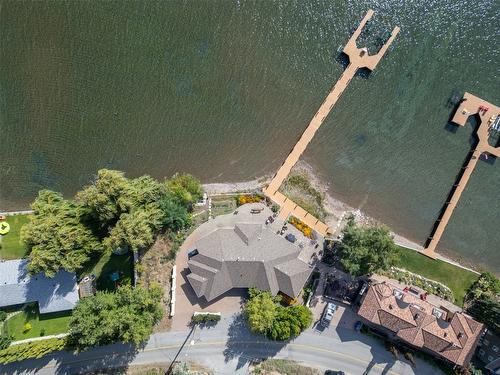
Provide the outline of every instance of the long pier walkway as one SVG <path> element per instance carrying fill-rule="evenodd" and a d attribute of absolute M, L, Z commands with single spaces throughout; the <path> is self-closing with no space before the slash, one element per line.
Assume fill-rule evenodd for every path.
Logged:
<path fill-rule="evenodd" d="M 306 129 L 269 184 L 264 190 L 264 194 L 275 203 L 281 206 L 279 216 L 283 219 L 287 219 L 289 215 L 295 216 L 323 236 L 329 235 L 329 227 L 303 209 L 294 202 L 282 194 L 278 190 L 289 174 L 291 170 L 298 160 L 336 103 L 339 98 L 355 75 L 358 69 L 363 68 L 373 70 L 382 58 L 400 30 L 399 27 L 395 27 L 386 43 L 381 47 L 377 54 L 370 56 L 366 48 L 358 48 L 356 42 L 363 28 L 373 14 L 373 10 L 369 10 L 345 46 L 343 51 L 349 58 L 349 64 L 324 101 L 314 116 Z"/>
<path fill-rule="evenodd" d="M 456 183 L 453 188 L 450 199 L 445 203 L 444 210 L 440 216 L 424 250 L 424 254 L 432 258 L 436 258 L 436 247 L 440 240 L 448 223 L 473 172 L 481 155 L 485 153 L 500 157 L 500 148 L 491 146 L 488 141 L 492 125 L 497 121 L 500 114 L 500 108 L 477 97 L 471 94 L 466 92 L 459 107 L 451 121 L 461 126 L 465 125 L 469 117 L 475 115 L 479 115 L 480 124 L 477 131 L 478 142 L 474 150 L 472 150 L 469 159 L 463 168 Z M 481 108 L 487 108 L 486 112 Z"/>

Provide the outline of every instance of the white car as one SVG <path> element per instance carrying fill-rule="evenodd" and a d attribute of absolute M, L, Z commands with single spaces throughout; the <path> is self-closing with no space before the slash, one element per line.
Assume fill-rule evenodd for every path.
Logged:
<path fill-rule="evenodd" d="M 323 312 L 323 314 L 321 320 L 321 324 L 326 327 L 330 324 L 334 314 L 337 309 L 337 305 L 333 303 L 329 302 L 326 306 Z"/>

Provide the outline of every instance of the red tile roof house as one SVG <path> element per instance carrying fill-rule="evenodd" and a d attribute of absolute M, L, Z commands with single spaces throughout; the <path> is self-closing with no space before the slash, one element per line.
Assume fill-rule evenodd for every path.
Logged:
<path fill-rule="evenodd" d="M 358 314 L 365 319 L 378 330 L 387 334 L 390 339 L 401 342 L 458 366 L 467 366 L 474 352 L 480 338 L 484 330 L 484 326 L 462 312 L 454 312 L 446 311 L 437 307 L 409 292 L 406 292 L 387 282 L 380 282 L 369 287 L 359 309 Z"/>

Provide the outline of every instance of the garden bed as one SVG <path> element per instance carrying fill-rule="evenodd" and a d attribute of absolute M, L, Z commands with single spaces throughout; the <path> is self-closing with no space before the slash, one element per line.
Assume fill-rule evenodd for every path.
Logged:
<path fill-rule="evenodd" d="M 404 284 L 413 285 L 424 290 L 429 293 L 437 296 L 453 303 L 454 301 L 454 296 L 452 290 L 442 283 L 424 277 L 420 275 L 416 274 L 404 269 L 395 267 L 391 267 L 389 270 L 381 272 L 380 273 L 390 278 L 395 279 Z"/>

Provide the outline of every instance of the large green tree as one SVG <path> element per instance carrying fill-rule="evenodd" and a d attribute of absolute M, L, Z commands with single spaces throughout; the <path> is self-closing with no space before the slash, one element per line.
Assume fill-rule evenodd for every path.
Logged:
<path fill-rule="evenodd" d="M 467 312 L 476 319 L 481 322 L 487 325 L 489 329 L 495 332 L 495 334 L 500 335 L 500 302 L 497 300 L 486 298 L 488 299 L 484 299 L 476 300 L 468 307 Z"/>
<path fill-rule="evenodd" d="M 250 297 L 245 306 L 244 313 L 248 321 L 250 328 L 253 332 L 266 335 L 268 331 L 272 328 L 276 312 L 277 306 L 272 296 L 269 292 L 262 292 L 252 288 L 249 291 Z"/>
<path fill-rule="evenodd" d="M 202 197 L 203 193 L 203 189 L 200 181 L 193 176 L 189 174 L 183 174 L 177 173 L 169 179 L 166 182 L 169 191 L 172 195 L 177 200 L 186 207 L 196 202 Z"/>
<path fill-rule="evenodd" d="M 121 214 L 122 210 L 119 204 L 119 200 L 124 191 L 127 187 L 129 183 L 123 172 L 112 170 L 102 169 L 98 171 L 96 179 L 92 184 L 86 187 L 81 191 L 77 193 L 76 198 L 83 206 L 87 208 L 91 217 L 98 226 L 105 227 L 115 222 Z"/>
<path fill-rule="evenodd" d="M 247 319 L 250 328 L 253 332 L 265 335 L 272 340 L 278 340 L 282 341 L 297 336 L 312 323 L 312 316 L 311 312 L 306 306 L 300 305 L 289 306 L 287 307 L 280 304 L 281 298 L 272 296 L 268 291 L 262 291 L 252 288 L 249 291 L 250 297 L 245 306 L 244 310 L 244 314 Z"/>
<path fill-rule="evenodd" d="M 127 248 L 133 251 L 137 251 L 153 243 L 155 234 L 162 224 L 163 213 L 155 204 L 150 204 L 143 208 L 137 209 L 129 213 L 125 213 L 121 215 L 119 220 L 110 232 L 109 237 L 105 238 L 103 242 L 106 249 L 111 251 L 120 248 Z"/>
<path fill-rule="evenodd" d="M 162 213 L 162 225 L 166 228 L 175 231 L 187 227 L 191 224 L 191 216 L 188 212 L 187 208 L 181 204 L 178 200 L 174 198 L 169 194 L 167 194 L 159 201 L 158 206 Z"/>
<path fill-rule="evenodd" d="M 162 289 L 156 284 L 146 289 L 140 287 L 132 288 L 128 286 L 119 287 L 115 293 L 103 292 L 98 292 L 95 296 L 82 299 L 77 305 L 70 320 L 68 342 L 79 350 L 83 350 L 92 347 L 118 342 L 132 343 L 137 345 L 147 340 L 152 332 L 154 325 L 163 318 L 164 310 L 161 304 L 161 300 L 163 293 Z"/>
<path fill-rule="evenodd" d="M 72 201 L 65 200 L 61 194 L 47 190 L 42 190 L 32 205 L 34 212 L 29 221 L 21 230 L 21 239 L 28 246 L 30 259 L 29 268 L 30 272 L 35 273 L 42 272 L 52 278 L 61 268 L 70 272 L 74 272 L 81 268 L 84 263 L 89 260 L 91 255 L 102 251 L 101 244 L 88 228 L 81 221 L 83 209 Z"/>
<path fill-rule="evenodd" d="M 356 224 L 354 219 L 351 215 L 342 233 L 343 235 L 341 242 L 337 245 L 337 249 L 341 264 L 349 273 L 355 276 L 374 273 L 380 270 L 386 270 L 392 266 L 397 258 L 398 254 L 397 248 L 391 235 L 387 227 L 381 226 L 363 227 Z"/>
<path fill-rule="evenodd" d="M 489 272 L 483 272 L 477 280 L 471 287 L 468 292 L 467 296 L 467 300 L 475 300 L 488 298 L 492 299 L 497 298 L 500 293 L 500 280 L 496 276 Z"/>
<path fill-rule="evenodd" d="M 128 180 L 117 201 L 121 212 L 129 212 L 137 208 L 142 208 L 147 205 L 161 201 L 167 194 L 167 187 L 165 183 L 162 183 L 147 175 L 146 175 L 130 180 Z"/>

